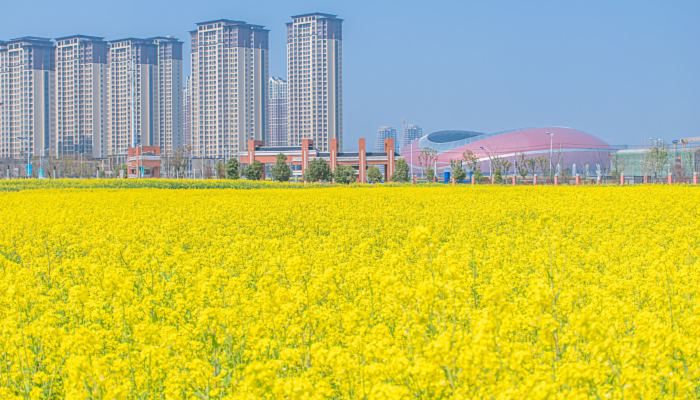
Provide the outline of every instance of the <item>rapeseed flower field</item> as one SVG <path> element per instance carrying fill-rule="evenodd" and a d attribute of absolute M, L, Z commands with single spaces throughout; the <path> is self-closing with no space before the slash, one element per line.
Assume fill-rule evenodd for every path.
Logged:
<path fill-rule="evenodd" d="M 0 399 L 274 399 L 371 399 L 500 398 L 504 399 L 693 398 L 700 397 L 700 189 L 681 186 L 603 187 L 313 187 L 294 190 L 273 185 L 249 190 L 213 188 L 188 189 L 124 188 L 70 184 L 24 189 L 17 184 L 0 194 Z"/>

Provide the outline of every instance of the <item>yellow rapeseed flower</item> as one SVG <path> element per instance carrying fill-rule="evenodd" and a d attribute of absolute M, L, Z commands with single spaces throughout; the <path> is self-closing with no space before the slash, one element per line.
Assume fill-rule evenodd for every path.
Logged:
<path fill-rule="evenodd" d="M 700 386 L 700 191 L 693 187 L 676 186 L 614 187 L 305 187 L 239 183 L 158 181 L 153 189 L 143 182 L 118 184 L 134 188 L 116 188 L 108 181 L 1 183 L 0 192 L 0 398 L 325 399 L 495 398 L 499 399 L 698 398 Z"/>

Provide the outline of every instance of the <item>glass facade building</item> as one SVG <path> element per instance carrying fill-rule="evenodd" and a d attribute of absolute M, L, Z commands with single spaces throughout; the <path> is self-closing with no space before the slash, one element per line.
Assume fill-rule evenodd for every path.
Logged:
<path fill-rule="evenodd" d="M 271 77 L 269 81 L 269 89 L 268 110 L 267 114 L 268 118 L 266 144 L 270 146 L 287 146 L 287 138 L 288 132 L 287 127 L 288 93 L 287 89 L 288 85 L 286 81 L 280 78 L 275 77 Z"/>
<path fill-rule="evenodd" d="M 384 152 L 384 141 L 390 138 L 394 139 L 395 148 L 394 149 L 395 152 L 398 152 L 399 146 L 397 134 L 397 131 L 394 127 L 385 126 L 378 129 L 374 149 L 377 152 Z"/>

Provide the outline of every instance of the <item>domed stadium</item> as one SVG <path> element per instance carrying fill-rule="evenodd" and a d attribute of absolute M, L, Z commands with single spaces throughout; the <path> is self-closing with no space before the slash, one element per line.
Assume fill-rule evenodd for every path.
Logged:
<path fill-rule="evenodd" d="M 514 167 L 515 161 L 524 158 L 545 158 L 551 161 L 554 169 L 561 171 L 583 170 L 586 165 L 591 169 L 595 169 L 597 165 L 607 165 L 614 150 L 609 144 L 594 136 L 572 128 L 562 127 L 546 127 L 521 129 L 494 133 L 485 133 L 457 130 L 447 130 L 430 133 L 402 148 L 401 155 L 417 172 L 427 166 L 421 165 L 421 152 L 425 149 L 433 149 L 437 155 L 432 168 L 437 167 L 438 172 L 449 169 L 451 160 L 462 160 L 465 152 L 470 151 L 478 158 L 482 172 L 489 173 L 489 161 L 496 158 L 505 159 L 511 162 L 511 173 Z"/>

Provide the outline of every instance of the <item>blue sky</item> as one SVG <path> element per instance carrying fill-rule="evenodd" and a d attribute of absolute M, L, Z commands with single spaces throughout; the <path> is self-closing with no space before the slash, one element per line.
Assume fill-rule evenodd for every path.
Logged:
<path fill-rule="evenodd" d="M 271 31 L 270 50 L 271 74 L 285 76 L 285 24 L 291 15 L 315 11 L 334 13 L 344 18 L 344 88 L 346 149 L 360 136 L 373 138 L 379 125 L 400 126 L 403 120 L 420 124 L 426 132 L 442 129 L 463 129 L 490 132 L 522 127 L 553 125 L 570 126 L 595 134 L 614 144 L 643 144 L 651 137 L 700 136 L 700 0 L 491 0 L 375 1 L 203 0 L 127 0 L 103 2 L 92 0 L 37 0 L 6 3 L 0 16 L 0 40 L 27 35 L 54 37 L 77 33 L 104 36 L 110 39 L 131 36 L 174 35 L 188 43 L 188 33 L 198 21 L 221 18 L 240 19 L 267 26 Z"/>

